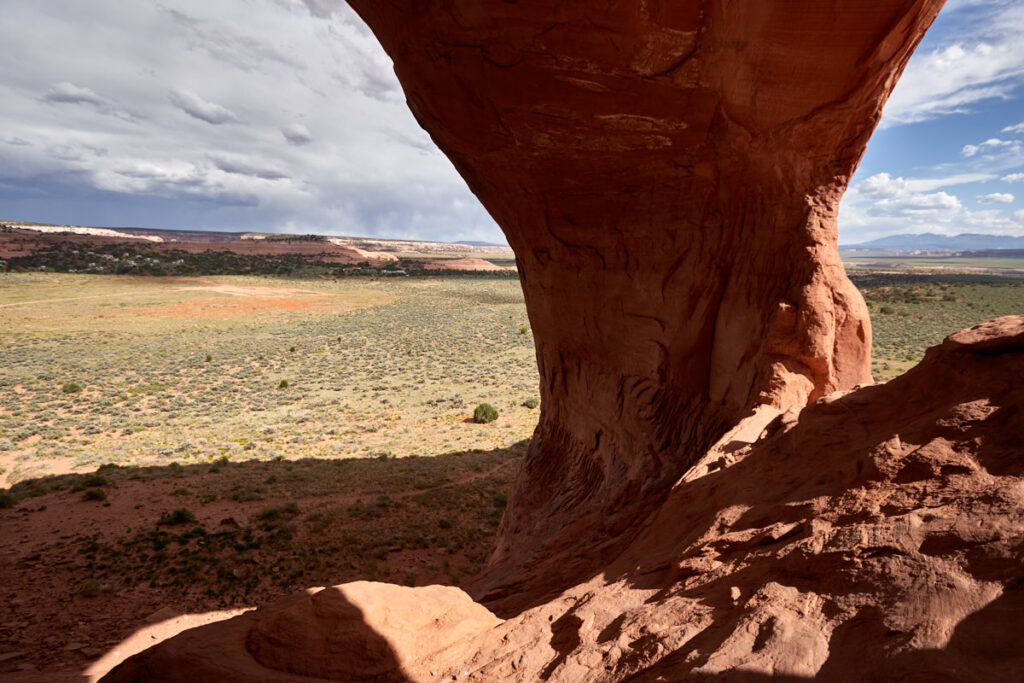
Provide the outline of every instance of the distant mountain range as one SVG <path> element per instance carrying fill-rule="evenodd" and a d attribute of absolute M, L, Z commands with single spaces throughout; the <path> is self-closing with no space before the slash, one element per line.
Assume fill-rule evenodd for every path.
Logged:
<path fill-rule="evenodd" d="M 840 249 L 861 249 L 901 251 L 932 250 L 964 251 L 981 250 L 1024 249 L 1024 237 L 1016 237 L 971 233 L 964 233 L 953 236 L 949 236 L 932 233 L 920 234 L 897 234 L 857 244 L 841 245 Z"/>

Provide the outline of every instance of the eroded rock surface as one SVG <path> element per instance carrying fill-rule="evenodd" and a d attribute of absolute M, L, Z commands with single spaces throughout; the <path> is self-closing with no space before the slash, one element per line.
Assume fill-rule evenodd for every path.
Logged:
<path fill-rule="evenodd" d="M 360 581 L 286 597 L 255 612 L 248 612 L 233 619 L 190 630 L 129 660 L 102 680 L 127 681 L 223 681 L 254 682 L 327 680 L 391 682 L 407 680 L 407 672 L 416 669 L 437 650 L 456 656 L 477 634 L 491 630 L 501 621 L 458 588 L 443 586 L 409 587 Z"/>
<path fill-rule="evenodd" d="M 439 602 L 435 587 L 408 589 L 380 584 L 358 584 L 366 604 L 390 602 L 423 632 L 417 640 L 403 620 L 366 616 L 375 648 L 363 648 L 366 635 L 357 619 L 354 638 L 347 629 L 325 628 L 333 617 L 312 616 L 309 598 L 296 599 L 287 612 L 274 607 L 189 632 L 121 666 L 108 680 L 212 680 L 226 670 L 247 676 L 224 680 L 299 680 L 272 667 L 291 661 L 315 662 L 319 651 L 337 658 L 314 669 L 330 680 L 365 680 L 384 673 L 409 680 L 616 681 L 712 680 L 947 681 L 1021 680 L 1024 675 L 1024 634 L 1018 626 L 1024 603 L 1024 353 L 1024 317 L 1014 315 L 956 334 L 928 352 L 922 364 L 887 384 L 827 396 L 800 410 L 763 412 L 719 442 L 673 488 L 659 512 L 646 521 L 626 551 L 601 572 L 550 601 L 502 622 L 452 588 Z M 379 652 L 377 667 L 350 668 L 368 652 Z M 335 641 L 306 655 L 308 643 Z"/>
<path fill-rule="evenodd" d="M 768 680 L 1013 680 L 1021 678 L 1024 648 L 1015 622 L 1024 604 L 1024 452 L 1024 317 L 1004 318 L 952 336 L 906 376 L 866 388 L 870 330 L 863 301 L 846 278 L 836 252 L 837 205 L 898 74 L 942 3 L 938 0 L 732 3 L 719 0 L 625 3 L 352 0 L 392 56 L 414 112 L 498 221 L 515 249 L 537 347 L 543 412 L 489 564 L 473 591 L 502 621 L 460 593 L 360 584 L 364 606 L 395 601 L 394 619 L 376 619 L 344 586 L 297 598 L 177 637 L 115 669 L 109 680 Z"/>
<path fill-rule="evenodd" d="M 663 501 L 669 487 L 728 429 L 760 403 L 785 408 L 869 381 L 870 326 L 864 302 L 846 277 L 836 251 L 836 212 L 842 194 L 905 62 L 941 5 L 941 0 L 734 2 L 699 0 L 504 2 L 350 0 L 391 55 L 413 112 L 498 222 L 515 250 L 536 345 L 541 379 L 542 417 L 504 519 L 495 554 L 474 592 L 505 615 L 541 601 L 599 568 L 630 539 L 633 527 Z"/>

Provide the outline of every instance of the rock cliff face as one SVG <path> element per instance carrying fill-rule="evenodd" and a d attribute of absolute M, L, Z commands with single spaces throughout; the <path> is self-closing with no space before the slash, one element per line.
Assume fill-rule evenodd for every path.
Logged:
<path fill-rule="evenodd" d="M 543 412 L 487 569 L 472 590 L 503 622 L 460 593 L 356 584 L 287 599 L 280 604 L 184 634 L 123 664 L 109 680 L 737 680 L 817 676 L 837 680 L 986 680 L 1021 677 L 1024 647 L 1010 622 L 1024 605 L 1024 537 L 1022 528 L 1024 317 L 1005 318 L 953 336 L 905 376 L 886 384 L 847 391 L 869 380 L 870 327 L 863 302 L 845 276 L 835 248 L 837 204 L 904 63 L 943 3 L 939 0 L 733 3 L 717 0 L 610 2 L 351 0 L 393 57 L 412 110 L 501 225 L 516 253 L 537 347 Z"/>
<path fill-rule="evenodd" d="M 502 227 L 515 251 L 537 348 L 542 416 L 500 531 L 499 542 L 476 592 L 505 615 L 542 600 L 602 567 L 629 538 L 636 524 L 660 505 L 669 488 L 722 433 L 760 404 L 784 408 L 869 381 L 870 326 L 864 302 L 845 276 L 836 251 L 837 205 L 904 63 L 943 3 L 939 0 L 738 3 L 710 0 L 520 2 L 350 0 L 391 55 L 413 112 Z"/>

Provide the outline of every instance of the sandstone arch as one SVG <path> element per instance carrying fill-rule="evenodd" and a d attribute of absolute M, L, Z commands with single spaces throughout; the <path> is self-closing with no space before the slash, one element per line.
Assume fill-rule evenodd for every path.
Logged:
<path fill-rule="evenodd" d="M 900 71 L 943 0 L 729 2 L 725 0 L 566 1 L 351 0 L 391 54 L 414 112 L 498 221 L 516 252 L 537 345 L 544 410 L 477 597 L 508 619 L 498 622 L 460 596 L 436 603 L 433 589 L 386 589 L 403 594 L 378 633 L 394 646 L 410 631 L 402 613 L 435 610 L 436 648 L 394 648 L 392 668 L 371 667 L 374 680 L 808 680 L 1017 680 L 1024 672 L 1021 637 L 1014 629 L 1024 584 L 1024 456 L 1018 436 L 1024 429 L 1024 315 L 1003 318 L 951 336 L 916 368 L 890 383 L 837 394 L 867 380 L 870 328 L 863 302 L 845 277 L 836 250 L 836 207 Z M 300 595 L 236 619 L 187 632 L 124 663 L 108 680 L 326 680 L 355 646 L 345 639 L 309 637 L 318 624 L 351 619 L 352 610 Z M 295 640 L 327 644 L 315 666 L 288 644 Z M 373 585 L 351 585 L 345 593 L 374 603 Z M 452 625 L 443 616 L 454 609 L 469 616 Z"/>
<path fill-rule="evenodd" d="M 478 593 L 505 612 L 537 602 L 601 567 L 680 476 L 723 432 L 761 403 L 784 409 L 869 380 L 870 327 L 865 305 L 843 272 L 836 248 L 838 203 L 901 69 L 943 3 L 939 0 L 886 0 L 882 2 L 731 2 L 720 0 L 609 2 L 521 0 L 517 2 L 351 0 L 393 59 L 414 114 L 502 227 L 517 256 L 541 372 L 542 416 Z"/>

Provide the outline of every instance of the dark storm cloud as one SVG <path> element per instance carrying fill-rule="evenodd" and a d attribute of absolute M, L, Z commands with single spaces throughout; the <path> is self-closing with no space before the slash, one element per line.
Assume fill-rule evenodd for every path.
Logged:
<path fill-rule="evenodd" d="M 56 103 L 89 104 L 99 106 L 104 106 L 108 103 L 95 92 L 89 88 L 81 87 L 65 81 L 53 85 L 42 97 L 44 101 Z"/>
<path fill-rule="evenodd" d="M 389 60 L 367 27 L 345 3 L 338 0 L 162 0 L 152 3 L 126 3 L 121 0 L 35 0 L 23 3 L 5 3 L 0 38 L 6 52 L 19 58 L 0 62 L 0 84 L 4 100 L 0 118 L 0 216 L 45 222 L 337 234 L 391 235 L 411 238 L 500 240 L 495 225 L 408 111 Z"/>
<path fill-rule="evenodd" d="M 90 88 L 82 87 L 66 81 L 62 81 L 51 86 L 40 98 L 45 103 L 54 104 L 89 105 L 102 114 L 114 116 L 128 121 L 132 121 L 141 118 L 139 114 L 122 109 L 98 94 Z"/>
<path fill-rule="evenodd" d="M 297 146 L 305 145 L 312 141 L 312 136 L 309 130 L 303 124 L 292 124 L 281 128 L 281 132 L 289 144 Z"/>

